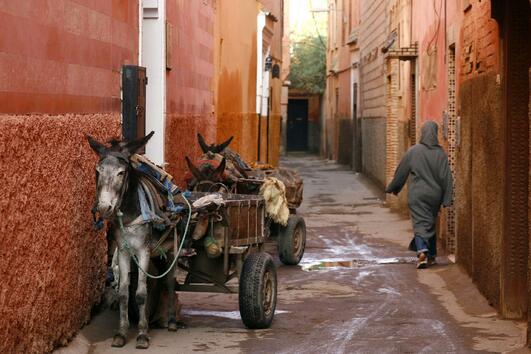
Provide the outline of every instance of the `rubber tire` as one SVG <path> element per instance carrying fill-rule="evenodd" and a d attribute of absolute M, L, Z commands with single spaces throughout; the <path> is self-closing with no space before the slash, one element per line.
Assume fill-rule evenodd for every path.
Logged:
<path fill-rule="evenodd" d="M 289 216 L 287 225 L 284 227 L 280 227 L 280 230 L 278 240 L 278 251 L 281 262 L 286 265 L 297 265 L 302 258 L 305 250 L 306 238 L 306 227 L 304 219 L 300 216 L 293 214 Z M 294 249 L 294 235 L 295 231 L 298 227 L 302 228 L 301 242 L 301 246 L 298 253 Z"/>
<path fill-rule="evenodd" d="M 277 279 L 276 268 L 270 255 L 264 252 L 250 254 L 245 260 L 243 265 L 239 283 L 239 309 L 242 320 L 245 326 L 250 329 L 260 329 L 269 328 L 273 320 L 277 299 Z M 272 286 L 271 304 L 269 313 L 266 313 L 263 301 L 263 292 L 265 284 L 265 275 L 268 271 L 271 274 Z"/>

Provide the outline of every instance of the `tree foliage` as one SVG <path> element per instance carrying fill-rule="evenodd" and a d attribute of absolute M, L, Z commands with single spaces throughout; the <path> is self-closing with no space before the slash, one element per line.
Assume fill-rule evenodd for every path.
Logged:
<path fill-rule="evenodd" d="M 311 93 L 321 94 L 325 91 L 326 75 L 326 43 L 318 36 L 306 36 L 293 43 L 292 49 L 289 79 L 291 82 L 291 87 Z"/>

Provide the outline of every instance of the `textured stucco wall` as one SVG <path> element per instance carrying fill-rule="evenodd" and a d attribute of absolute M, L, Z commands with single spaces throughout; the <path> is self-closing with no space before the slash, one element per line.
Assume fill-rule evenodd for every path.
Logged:
<path fill-rule="evenodd" d="M 501 245 L 503 232 L 505 205 L 504 193 L 505 189 L 505 170 L 501 168 L 493 168 L 493 166 L 505 166 L 505 125 L 502 108 L 502 90 L 496 82 L 496 75 L 492 73 L 482 75 L 464 82 L 461 87 L 460 99 L 461 105 L 461 143 L 458 150 L 456 177 L 457 181 L 456 200 L 457 225 L 456 229 L 457 241 L 457 260 L 463 265 L 477 283 L 480 290 L 494 306 L 499 306 Z"/>
<path fill-rule="evenodd" d="M 368 118 L 362 119 L 362 158 L 363 172 L 382 188 L 385 186 L 385 172 L 386 150 L 386 131 L 385 127 L 386 123 L 385 118 Z"/>
<path fill-rule="evenodd" d="M 2 277 L 0 284 L 0 353 L 39 353 L 52 351 L 53 346 L 65 343 L 89 318 L 91 306 L 98 300 L 104 285 L 106 269 L 106 243 L 104 232 L 92 232 L 92 218 L 90 213 L 95 189 L 94 168 L 97 158 L 86 142 L 83 133 L 88 133 L 100 139 L 119 134 L 119 114 L 108 114 L 64 115 L 0 115 L 0 172 L 2 184 L 0 191 L 0 273 Z"/>
<path fill-rule="evenodd" d="M 213 113 L 214 94 L 213 89 L 214 63 L 214 21 L 215 13 L 213 1 L 196 1 L 180 0 L 167 2 L 167 20 L 170 25 L 170 41 L 171 55 L 169 59 L 169 65 L 172 69 L 166 71 L 167 100 L 165 134 L 165 159 L 169 173 L 173 175 L 177 184 L 183 186 L 183 177 L 187 167 L 183 156 L 188 155 L 193 159 L 201 154 L 196 136 L 199 131 L 208 142 L 216 142 L 216 120 Z"/>

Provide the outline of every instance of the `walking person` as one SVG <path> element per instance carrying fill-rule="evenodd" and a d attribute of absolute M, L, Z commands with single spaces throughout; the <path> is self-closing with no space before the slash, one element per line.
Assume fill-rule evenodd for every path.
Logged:
<path fill-rule="evenodd" d="M 402 189 L 411 174 L 412 177 L 408 194 L 408 201 L 414 232 L 413 239 L 409 245 L 409 249 L 418 253 L 417 269 L 424 269 L 434 262 L 437 253 L 436 246 L 436 222 L 438 213 L 441 206 L 447 207 L 451 205 L 453 196 L 453 180 L 447 156 L 439 144 L 438 139 L 438 125 L 432 121 L 426 121 L 422 127 L 420 142 L 410 148 L 400 162 L 394 177 L 385 192 L 397 195 Z"/>

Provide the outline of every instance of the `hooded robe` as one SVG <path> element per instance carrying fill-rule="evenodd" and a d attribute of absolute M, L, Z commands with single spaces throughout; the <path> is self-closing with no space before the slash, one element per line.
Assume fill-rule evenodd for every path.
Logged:
<path fill-rule="evenodd" d="M 399 194 L 411 174 L 412 178 L 409 186 L 408 201 L 414 232 L 414 236 L 421 236 L 429 247 L 433 256 L 435 255 L 436 227 L 436 219 L 441 205 L 446 207 L 451 205 L 453 196 L 453 179 L 446 154 L 438 143 L 438 128 L 436 122 L 428 121 L 422 126 L 420 143 L 410 148 L 400 162 L 393 179 L 387 188 L 386 193 Z M 413 240 L 409 248 L 414 251 L 418 250 Z"/>

